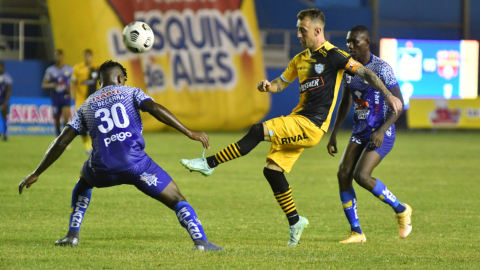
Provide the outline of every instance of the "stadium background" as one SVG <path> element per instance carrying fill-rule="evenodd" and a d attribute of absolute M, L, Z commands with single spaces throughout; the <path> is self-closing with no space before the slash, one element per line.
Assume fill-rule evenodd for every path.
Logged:
<path fill-rule="evenodd" d="M 94 63 L 99 64 L 111 58 L 121 61 L 130 73 L 129 85 L 143 88 L 159 102 L 165 105 L 189 126 L 195 129 L 212 130 L 240 130 L 262 120 L 289 114 L 298 102 L 297 81 L 281 94 L 261 94 L 255 91 L 255 83 L 265 77 L 271 80 L 279 76 L 288 63 L 289 59 L 302 50 L 296 35 L 295 24 L 298 10 L 314 7 L 322 9 L 327 17 L 326 36 L 335 46 L 345 49 L 345 35 L 353 25 L 363 24 L 372 30 L 372 52 L 379 55 L 379 38 L 456 40 L 461 39 L 480 39 L 480 18 L 473 13 L 480 8 L 480 1 L 443 0 L 440 6 L 433 0 L 421 1 L 407 0 L 400 4 L 389 1 L 370 1 L 362 0 L 334 1 L 282 0 L 273 5 L 268 0 L 220 1 L 206 1 L 169 5 L 164 3 L 181 1 L 145 1 L 141 2 L 117 0 L 107 1 L 51 1 L 32 0 L 20 1 L 2 0 L 0 4 L 0 59 L 5 60 L 6 70 L 14 79 L 11 107 L 11 134 L 52 134 L 52 120 L 47 109 L 49 105 L 48 92 L 41 90 L 40 86 L 46 67 L 52 64 L 54 47 L 65 51 L 65 63 L 71 65 L 81 62 L 83 49 L 89 48 L 94 50 Z M 200 16 L 205 16 L 213 22 L 225 20 L 224 26 L 228 26 L 228 18 L 240 18 L 244 24 L 225 32 L 220 43 L 191 47 L 187 50 L 181 47 L 157 45 L 150 54 L 141 56 L 125 54 L 117 43 L 123 24 L 136 18 L 159 24 L 166 18 L 178 26 L 192 16 L 187 9 Z M 431 101 L 414 101 L 418 103 L 408 119 L 419 119 L 418 115 L 436 108 Z M 145 117 L 145 129 L 149 131 L 166 129 L 151 118 Z M 401 128 L 407 128 L 408 109 L 396 124 Z M 470 120 L 468 125 L 459 125 L 464 128 L 479 128 L 478 119 Z M 469 100 L 464 103 L 473 108 L 480 107 L 478 100 Z M 198 14 L 195 10 L 209 8 L 220 11 Z M 353 118 L 352 110 L 343 127 L 348 128 Z M 454 106 L 462 106 L 464 101 L 455 101 Z M 175 26 L 170 28 L 171 32 L 179 31 Z M 421 123 L 417 127 L 432 127 Z M 173 84 L 173 76 L 180 78 Z M 243 43 L 234 40 L 243 37 Z M 180 60 L 172 64 L 172 58 Z M 215 83 L 208 83 L 212 78 Z M 179 39 L 173 35 L 172 40 Z"/>
<path fill-rule="evenodd" d="M 478 130 L 403 130 L 398 132 L 394 149 L 373 172 L 400 200 L 413 206 L 413 234 L 406 239 L 400 239 L 393 211 L 354 182 L 359 204 L 359 217 L 369 242 L 359 245 L 339 245 L 349 227 L 339 199 L 337 177 L 339 161 L 351 134 L 350 117 L 337 137 L 339 154 L 332 158 L 326 152 L 327 136 L 315 147 L 305 150 L 287 179 L 292 188 L 297 209 L 310 220 L 310 227 L 302 234 L 302 244 L 293 249 L 286 248 L 288 224 L 262 172 L 270 145 L 263 142 L 246 157 L 225 164 L 206 179 L 185 169 L 177 162 L 182 158 L 198 158 L 203 150 L 199 142 L 190 140 L 179 132 L 144 132 L 147 153 L 173 177 L 184 195 L 199 214 L 209 239 L 226 248 L 223 253 L 192 253 L 192 242 L 172 211 L 128 185 L 95 190 L 82 227 L 80 245 L 76 248 L 57 248 L 52 243 L 65 236 L 72 192 L 82 163 L 87 159 L 80 138 L 76 138 L 55 164 L 44 173 L 35 185 L 18 195 L 18 183 L 37 166 L 55 136 L 11 136 L 7 142 L 0 141 L 0 269 L 309 269 L 478 269 L 480 254 L 480 228 L 477 207 L 480 203 L 480 195 L 478 169 L 480 148 Z M 301 50 L 295 31 L 296 13 L 301 9 L 318 6 L 327 14 L 327 37 L 336 45 L 345 50 L 345 33 L 355 24 L 364 24 L 372 29 L 378 29 L 378 37 L 455 40 L 465 38 L 480 40 L 480 0 L 417 0 L 389 1 L 334 0 L 328 1 L 287 0 L 272 1 L 254 1 L 256 11 L 245 15 L 247 21 L 255 19 L 258 25 L 258 40 L 263 41 L 259 77 L 275 78 L 282 72 L 290 57 Z M 45 1 L 41 0 L 0 0 L 0 58 L 6 62 L 6 70 L 14 77 L 13 96 L 19 100 L 17 130 L 33 133 L 50 133 L 48 93 L 40 91 L 40 85 L 46 67 L 52 64 L 54 47 L 58 46 L 55 27 L 67 24 L 70 17 L 85 16 L 90 26 L 101 27 L 102 23 L 91 18 L 86 11 L 94 9 L 93 15 L 103 15 L 93 8 L 95 3 L 106 4 L 106 0 Z M 257 103 L 260 109 L 254 120 L 288 114 L 298 101 L 297 81 L 289 89 Z M 108 48 L 107 37 L 92 31 L 75 42 L 68 36 L 66 45 L 61 45 L 66 52 L 66 63 L 72 65 L 81 61 L 81 50 L 97 44 L 79 42 L 91 41 Z M 246 131 L 208 131 L 211 148 L 206 154 L 213 154 L 242 137 Z M 414 100 L 421 103 L 409 108 L 408 117 L 430 111 L 436 106 L 433 100 Z M 451 100 L 450 106 L 480 108 L 477 100 Z M 49 8 L 66 2 L 63 19 L 56 20 Z M 78 35 L 85 26 L 81 22 L 67 28 L 67 34 Z M 168 107 L 176 104 L 182 109 L 181 99 L 167 101 L 160 95 L 157 100 Z M 94 61 L 98 63 L 104 60 L 97 48 L 94 52 Z M 256 92 L 253 85 L 244 90 L 262 97 L 269 96 Z M 23 54 L 19 54 L 19 41 L 24 41 Z M 183 121 L 192 116 L 176 112 Z M 396 125 L 406 128 L 404 117 Z M 206 104 L 212 107 L 221 102 L 216 100 Z M 18 41 L 22 23 L 24 38 Z M 36 111 L 42 114 L 40 123 L 32 121 L 39 117 Z M 229 102 L 236 102 L 233 96 L 224 98 Z M 378 46 L 373 43 L 373 52 L 378 54 Z M 165 63 L 159 58 L 157 65 L 161 66 Z M 234 51 L 231 58 L 240 59 Z M 411 112 L 416 108 L 423 111 Z"/>

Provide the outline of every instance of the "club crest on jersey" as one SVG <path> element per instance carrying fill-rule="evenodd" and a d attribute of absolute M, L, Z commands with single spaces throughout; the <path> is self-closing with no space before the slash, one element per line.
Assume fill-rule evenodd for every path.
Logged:
<path fill-rule="evenodd" d="M 140 180 L 144 182 L 150 186 L 155 185 L 153 186 L 157 186 L 157 183 L 163 183 L 161 182 L 157 182 L 158 178 L 155 177 L 155 173 L 154 175 L 149 174 L 145 172 L 140 175 Z"/>
<path fill-rule="evenodd" d="M 322 64 L 316 64 L 315 67 L 315 71 L 319 74 L 321 74 L 324 70 L 324 66 L 326 65 Z"/>

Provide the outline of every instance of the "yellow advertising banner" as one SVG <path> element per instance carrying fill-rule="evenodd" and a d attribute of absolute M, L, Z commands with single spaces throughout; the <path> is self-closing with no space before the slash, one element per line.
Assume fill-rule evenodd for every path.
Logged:
<path fill-rule="evenodd" d="M 407 123 L 410 128 L 441 128 L 480 129 L 480 98 L 472 100 L 448 100 L 444 99 L 440 100 L 429 100 L 411 99 L 408 111 Z"/>
<path fill-rule="evenodd" d="M 191 129 L 204 130 L 237 130 L 245 128 L 263 119 L 270 107 L 270 95 L 256 91 L 256 83 L 265 78 L 265 72 L 254 3 L 253 0 L 71 0 L 47 0 L 48 4 L 56 48 L 63 49 L 66 63 L 73 65 L 82 61 L 82 53 L 85 48 L 93 49 L 95 64 L 100 64 L 107 60 L 112 59 L 119 62 L 127 69 L 128 77 L 127 85 L 141 88 L 157 102 L 166 107 Z M 144 21 L 153 29 L 155 37 L 153 48 L 144 54 L 135 54 L 128 51 L 122 43 L 123 26 L 133 21 Z M 150 131 L 162 129 L 166 127 L 149 115 L 142 115 L 144 122 L 144 129 Z"/>

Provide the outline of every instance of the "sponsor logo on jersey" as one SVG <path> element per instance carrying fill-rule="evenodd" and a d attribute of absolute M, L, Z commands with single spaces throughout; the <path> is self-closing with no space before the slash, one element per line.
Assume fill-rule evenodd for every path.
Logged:
<path fill-rule="evenodd" d="M 324 86 L 324 82 L 322 77 L 312 77 L 314 78 L 309 78 L 303 81 L 300 85 L 300 93 L 302 93 L 308 91 Z"/>
<path fill-rule="evenodd" d="M 354 111 L 357 116 L 358 119 L 360 120 L 364 120 L 366 119 L 369 112 L 368 105 L 369 107 L 369 102 L 365 100 L 362 99 L 362 93 L 358 91 L 357 90 L 354 94 L 358 97 L 357 98 L 354 103 Z"/>
<path fill-rule="evenodd" d="M 120 91 L 117 89 L 113 89 L 115 90 L 111 90 L 103 92 L 101 95 L 96 97 L 92 98 L 92 102 L 94 102 L 107 97 L 113 94 L 120 94 Z"/>
<path fill-rule="evenodd" d="M 112 135 L 109 139 L 108 137 L 104 139 L 104 142 L 106 146 L 107 148 L 111 142 L 118 141 L 123 141 L 128 137 L 132 137 L 132 134 L 129 132 L 122 132 Z"/>
<path fill-rule="evenodd" d="M 191 214 L 186 207 L 183 207 L 177 214 L 177 215 L 179 222 L 184 224 L 192 239 L 199 239 L 203 237 L 203 236 L 200 232 L 200 230 L 196 222 L 201 225 L 201 224 L 197 217 L 196 216 L 187 220 L 186 218 L 190 216 L 191 216 Z"/>
<path fill-rule="evenodd" d="M 282 138 L 281 139 L 281 144 L 288 144 L 301 141 L 301 140 L 308 139 L 307 135 L 304 132 L 302 137 L 301 133 L 300 135 L 296 135 L 292 137 Z"/>
<path fill-rule="evenodd" d="M 316 64 L 315 67 L 315 71 L 319 74 L 321 74 L 324 70 L 325 65 L 323 64 Z"/>

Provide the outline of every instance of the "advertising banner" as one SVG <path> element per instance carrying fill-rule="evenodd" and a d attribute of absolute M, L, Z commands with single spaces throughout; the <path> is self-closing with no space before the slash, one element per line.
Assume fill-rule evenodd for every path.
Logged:
<path fill-rule="evenodd" d="M 477 99 L 469 100 L 447 100 L 443 99 L 439 100 L 422 100 L 414 99 L 410 100 L 411 107 L 408 111 L 407 123 L 409 128 L 443 128 L 476 129 L 480 129 L 480 98 Z"/>
<path fill-rule="evenodd" d="M 93 50 L 95 63 L 100 64 L 106 60 L 112 59 L 121 63 L 127 70 L 128 76 L 127 85 L 141 88 L 157 102 L 166 107 L 190 128 L 200 130 L 237 130 L 245 128 L 263 119 L 270 107 L 270 98 L 268 94 L 260 93 L 256 90 L 256 83 L 265 78 L 265 73 L 255 9 L 254 0 L 77 0 L 70 1 L 55 0 L 47 0 L 48 4 L 56 48 L 64 49 L 66 62 L 72 64 L 82 61 L 82 51 L 87 48 Z M 133 21 L 144 21 L 153 29 L 155 37 L 153 48 L 144 54 L 135 54 L 128 51 L 122 43 L 123 26 Z M 144 129 L 148 131 L 160 130 L 166 127 L 152 117 L 143 114 Z"/>
<path fill-rule="evenodd" d="M 10 100 L 8 120 L 8 131 L 9 135 L 54 135 L 54 119 L 53 117 L 50 98 L 33 98 L 11 97 Z M 71 108 L 71 115 L 74 115 L 74 105 Z"/>

